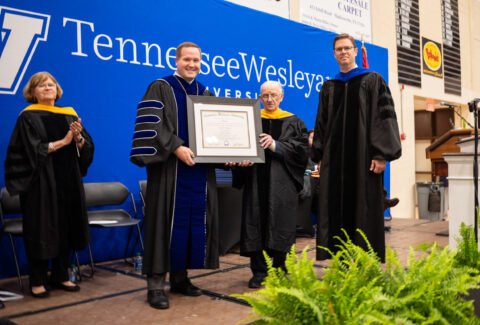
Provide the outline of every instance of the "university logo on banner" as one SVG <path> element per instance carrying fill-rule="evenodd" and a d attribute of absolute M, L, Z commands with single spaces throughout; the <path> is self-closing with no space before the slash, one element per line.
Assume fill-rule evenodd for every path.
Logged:
<path fill-rule="evenodd" d="M 15 94 L 39 42 L 48 40 L 47 39 L 50 16 L 43 14 L 0 6 L 0 94 Z"/>
<path fill-rule="evenodd" d="M 423 72 L 436 77 L 443 78 L 443 66 L 442 61 L 443 63 L 442 52 L 442 45 L 434 41 L 422 37 L 423 59 Z"/>

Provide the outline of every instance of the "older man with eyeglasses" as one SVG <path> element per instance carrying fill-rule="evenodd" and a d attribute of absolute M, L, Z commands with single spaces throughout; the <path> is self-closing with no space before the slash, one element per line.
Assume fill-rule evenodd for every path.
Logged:
<path fill-rule="evenodd" d="M 333 236 L 344 236 L 340 229 L 344 228 L 355 243 L 367 248 L 365 242 L 356 229 L 362 230 L 370 242 L 373 249 L 381 259 L 385 260 L 385 243 L 383 209 L 383 174 L 387 161 L 398 159 L 401 155 L 401 145 L 393 100 L 385 80 L 377 73 L 357 66 L 355 61 L 358 51 L 354 38 L 347 34 L 341 34 L 334 37 L 333 52 L 341 71 L 330 80 L 324 83 L 320 92 L 314 135 L 312 154 L 312 161 L 321 163 L 320 178 L 320 191 L 319 214 L 317 218 L 318 225 L 328 224 L 327 228 L 318 226 L 317 245 L 328 247 L 331 251 L 335 251 L 337 242 Z M 325 259 L 331 257 L 324 249 L 317 249 L 317 259 Z"/>
<path fill-rule="evenodd" d="M 239 167 L 233 168 L 233 185 L 239 188 L 244 187 L 241 241 L 241 255 L 250 257 L 253 276 L 248 283 L 249 288 L 259 288 L 267 274 L 267 266 L 263 254 L 264 250 L 273 260 L 273 266 L 285 268 L 286 254 L 295 241 L 296 229 L 296 211 L 298 202 L 297 195 L 303 188 L 303 175 L 307 163 L 309 150 L 307 129 L 303 121 L 295 115 L 283 110 L 279 106 L 284 97 L 282 86 L 278 81 L 267 81 L 261 87 L 260 100 L 265 108 L 261 110 L 263 133 L 260 134 L 260 144 L 265 150 L 265 164 L 254 164 L 249 161 L 239 163 Z"/>

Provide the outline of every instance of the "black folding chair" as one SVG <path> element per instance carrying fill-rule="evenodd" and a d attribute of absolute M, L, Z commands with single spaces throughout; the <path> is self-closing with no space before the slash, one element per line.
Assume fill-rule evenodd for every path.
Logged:
<path fill-rule="evenodd" d="M 9 194 L 6 188 L 2 188 L 0 194 L 0 216 L 1 226 L 2 232 L 9 236 L 12 248 L 17 274 L 20 290 L 23 290 L 23 286 L 15 247 L 13 238 L 14 236 L 21 237 L 23 234 L 23 228 L 22 217 L 6 218 L 3 217 L 10 214 L 17 215 L 21 213 L 20 204 L 20 200 L 18 195 L 12 196 Z"/>
<path fill-rule="evenodd" d="M 21 215 L 20 199 L 18 195 L 11 196 L 6 188 L 2 188 L 0 192 L 0 212 L 1 228 L 3 233 L 8 234 L 11 243 L 17 274 L 20 290 L 23 290 L 23 286 L 16 251 L 13 238 L 14 236 L 21 237 L 23 234 L 23 217 L 4 218 L 4 216 L 9 215 Z M 77 266 L 80 270 L 80 266 L 77 252 L 74 251 L 76 260 Z M 79 273 L 80 281 L 82 276 Z"/>
<path fill-rule="evenodd" d="M 89 209 L 88 216 L 89 226 L 99 228 L 128 227 L 136 227 L 143 252 L 144 246 L 139 225 L 140 219 L 137 219 L 137 211 L 133 195 L 126 186 L 119 182 L 102 182 L 100 183 L 84 183 L 85 192 L 87 207 L 91 208 L 94 207 L 101 208 L 96 210 Z M 118 206 L 124 203 L 129 195 L 132 201 L 134 212 L 133 218 L 126 210 L 120 208 L 104 209 L 107 206 Z M 89 250 L 92 272 L 92 277 L 94 272 L 94 262 L 90 244 Z M 127 256 L 128 248 L 130 240 L 130 235 L 125 250 L 125 259 Z"/>

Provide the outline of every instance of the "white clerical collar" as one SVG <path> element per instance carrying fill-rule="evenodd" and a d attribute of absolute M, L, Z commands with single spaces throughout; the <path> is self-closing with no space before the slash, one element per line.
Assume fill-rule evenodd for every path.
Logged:
<path fill-rule="evenodd" d="M 186 82 L 191 85 L 193 83 L 194 79 L 191 81 L 190 82 L 186 80 L 181 76 L 179 75 L 177 71 L 176 72 L 175 70 L 174 75 L 179 77 Z"/>

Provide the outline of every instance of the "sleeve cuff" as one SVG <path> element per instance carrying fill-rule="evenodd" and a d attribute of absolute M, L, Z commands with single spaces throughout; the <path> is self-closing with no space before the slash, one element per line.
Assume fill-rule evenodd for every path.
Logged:
<path fill-rule="evenodd" d="M 275 139 L 269 147 L 269 149 L 273 152 L 275 152 L 276 146 L 276 142 Z"/>

